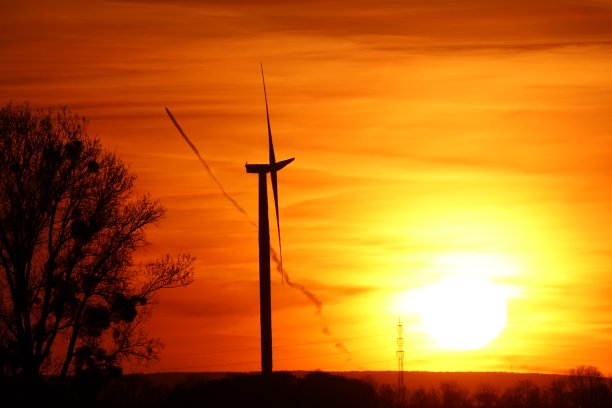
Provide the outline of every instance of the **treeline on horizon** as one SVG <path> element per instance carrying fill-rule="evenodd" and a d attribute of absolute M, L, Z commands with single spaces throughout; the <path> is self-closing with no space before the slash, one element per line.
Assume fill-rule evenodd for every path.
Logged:
<path fill-rule="evenodd" d="M 571 370 L 565 375 L 556 376 L 547 384 L 538 384 L 528 379 L 520 379 L 513 385 L 503 388 L 493 382 L 484 382 L 471 389 L 459 381 L 442 381 L 436 386 L 406 387 L 401 393 L 396 386 L 375 381 L 374 377 L 360 379 L 318 371 L 303 373 L 277 372 L 267 379 L 258 374 L 227 374 L 219 378 L 187 377 L 174 385 L 164 384 L 150 375 L 138 374 L 111 377 L 73 377 L 69 385 L 61 389 L 53 388 L 51 380 L 44 396 L 44 401 L 37 401 L 39 406 L 48 406 L 50 402 L 66 407 L 162 408 L 171 407 L 250 407 L 397 408 L 612 408 L 612 379 L 605 377 L 597 367 L 580 366 Z M 0 390 L 5 397 L 11 393 L 5 382 Z"/>

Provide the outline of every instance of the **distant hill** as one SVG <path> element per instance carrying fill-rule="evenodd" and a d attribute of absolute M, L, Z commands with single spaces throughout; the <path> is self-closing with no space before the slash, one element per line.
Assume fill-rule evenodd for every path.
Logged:
<path fill-rule="evenodd" d="M 408 371 L 404 374 L 404 384 L 409 389 L 422 388 L 437 388 L 441 382 L 454 382 L 471 391 L 475 390 L 478 385 L 488 383 L 493 385 L 502 390 L 513 386 L 520 381 L 529 380 L 539 387 L 547 387 L 554 380 L 562 376 L 555 374 L 522 373 L 496 372 L 432 372 Z M 156 385 L 170 388 L 180 384 L 188 385 L 220 379 L 225 377 L 240 374 L 234 372 L 230 373 L 220 372 L 167 372 L 163 373 L 143 374 L 130 374 L 130 376 L 145 377 L 150 380 Z M 358 379 L 379 384 L 387 384 L 393 386 L 397 385 L 397 371 L 352 371 L 350 372 L 332 372 L 331 374 L 341 375 L 350 378 Z M 294 371 L 293 374 L 299 377 L 305 376 L 308 372 L 304 371 Z"/>
<path fill-rule="evenodd" d="M 548 387 L 552 381 L 561 377 L 561 375 L 555 374 L 523 373 L 497 372 L 432 372 L 406 371 L 404 374 L 404 383 L 407 389 L 413 389 L 421 387 L 427 388 L 437 388 L 441 382 L 455 382 L 472 392 L 481 384 L 489 383 L 497 387 L 502 390 L 513 386 L 519 382 L 527 379 L 539 387 Z M 386 384 L 394 386 L 397 384 L 398 373 L 395 371 L 365 371 L 361 372 L 335 372 L 338 374 L 353 378 L 369 381 L 373 380 L 379 384 Z"/>

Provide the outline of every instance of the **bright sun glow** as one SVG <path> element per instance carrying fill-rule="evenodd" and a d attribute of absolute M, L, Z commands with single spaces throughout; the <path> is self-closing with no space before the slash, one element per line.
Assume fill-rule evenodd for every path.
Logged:
<path fill-rule="evenodd" d="M 516 290 L 509 286 L 492 283 L 515 275 L 521 271 L 514 259 L 505 256 L 486 254 L 447 253 L 436 257 L 422 272 L 422 277 L 430 277 L 434 280 L 420 287 L 398 293 L 391 306 L 392 311 L 400 316 L 412 316 L 420 321 L 420 326 L 415 327 L 414 331 L 424 331 L 440 348 L 456 350 L 471 350 L 484 347 L 497 337 L 505 328 L 507 317 L 507 298 L 517 296 Z"/>
<path fill-rule="evenodd" d="M 443 280 L 436 284 L 424 288 L 419 292 L 418 307 L 425 330 L 441 347 L 458 350 L 467 350 L 481 348 L 497 337 L 505 327 L 507 312 L 506 301 L 501 289 L 497 286 L 480 277 L 451 277 Z"/>

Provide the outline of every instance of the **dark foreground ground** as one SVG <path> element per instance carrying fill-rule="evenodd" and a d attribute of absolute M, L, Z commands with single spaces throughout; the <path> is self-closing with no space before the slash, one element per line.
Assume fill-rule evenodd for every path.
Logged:
<path fill-rule="evenodd" d="M 612 383 L 597 370 L 589 367 L 578 367 L 565 376 L 557 375 L 501 373 L 405 373 L 406 386 L 402 393 L 397 386 L 397 372 L 350 372 L 346 373 L 306 372 L 277 372 L 270 379 L 254 373 L 192 373 L 134 374 L 94 381 L 90 378 L 73 379 L 72 383 L 59 389 L 50 382 L 33 395 L 21 396 L 21 402 L 11 399 L 11 389 L 3 386 L 0 406 L 37 406 L 134 408 L 191 407 L 297 407 L 412 408 L 612 408 Z"/>

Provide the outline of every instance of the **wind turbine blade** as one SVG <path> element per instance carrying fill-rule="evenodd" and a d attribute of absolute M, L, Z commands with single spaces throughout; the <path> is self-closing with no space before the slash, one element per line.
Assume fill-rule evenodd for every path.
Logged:
<path fill-rule="evenodd" d="M 275 208 L 278 237 L 279 250 L 280 266 L 282 270 L 282 251 L 281 238 L 280 227 L 279 212 L 278 197 L 277 174 L 276 170 L 271 170 L 270 172 L 271 176 L 271 180 L 273 192 Z M 283 281 L 284 283 L 284 278 Z"/>
<path fill-rule="evenodd" d="M 267 127 L 268 131 L 269 147 L 269 162 L 272 167 L 276 163 L 272 137 L 271 127 L 270 122 L 268 105 L 267 94 L 265 82 L 264 72 L 262 62 L 261 65 L 262 80 L 263 84 L 265 101 L 266 111 Z"/>
<path fill-rule="evenodd" d="M 261 67 L 262 79 L 264 91 L 265 102 L 269 144 L 269 161 L 271 181 L 272 186 L 275 209 L 279 249 L 279 263 L 282 271 L 282 250 L 279 215 L 278 194 L 277 172 L 275 154 L 273 144 L 269 113 L 267 94 L 265 83 L 265 80 L 263 68 L 263 64 L 260 63 Z M 284 284 L 284 274 L 282 277 L 282 281 Z"/>

